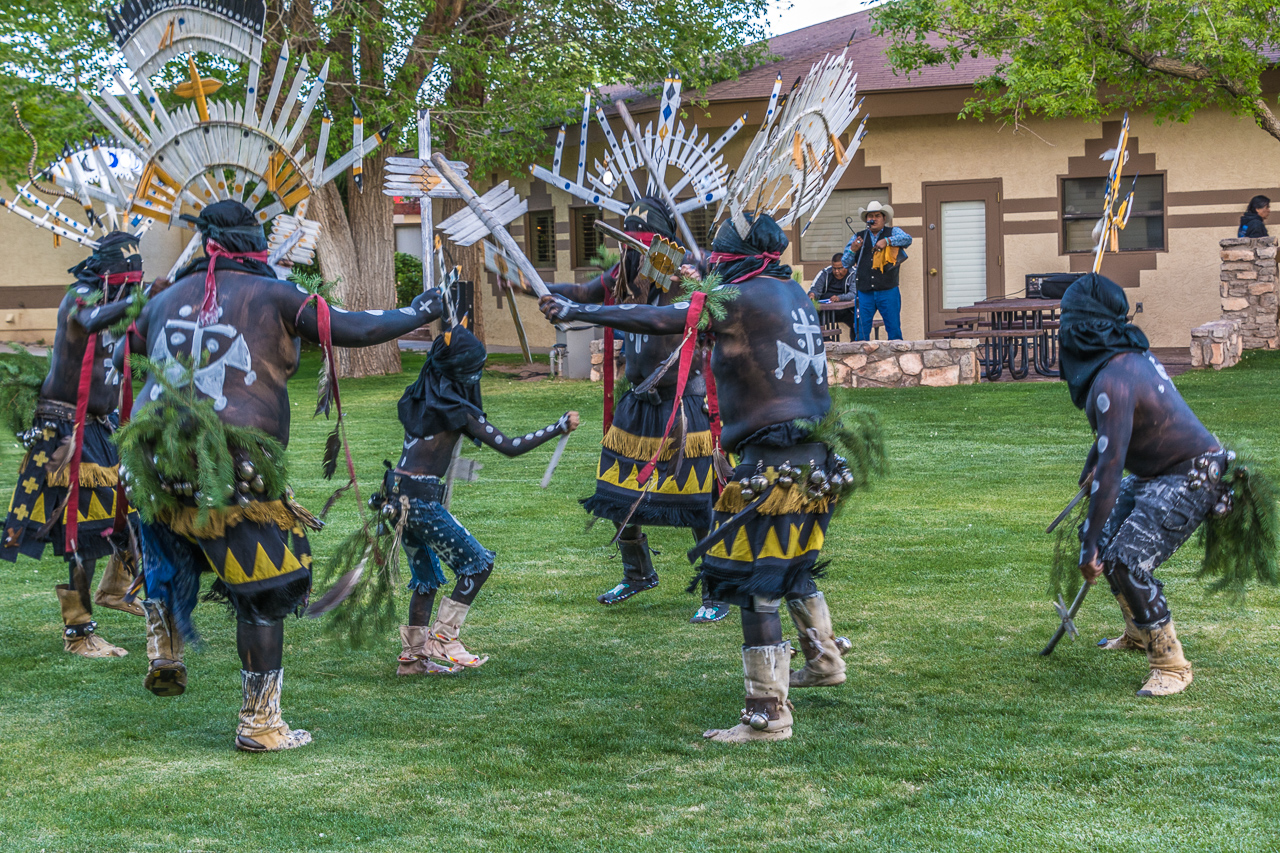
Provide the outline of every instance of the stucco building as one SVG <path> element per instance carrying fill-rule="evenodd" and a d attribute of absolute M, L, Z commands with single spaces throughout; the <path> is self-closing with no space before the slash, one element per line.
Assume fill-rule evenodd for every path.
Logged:
<path fill-rule="evenodd" d="M 859 89 L 869 121 L 866 139 L 817 222 L 803 236 L 794 228 L 785 261 L 802 270 L 807 284 L 850 237 L 845 222 L 872 198 L 893 205 L 896 223 L 916 239 L 901 273 L 904 336 L 917 339 L 942 326 L 946 315 L 985 296 L 1022 294 L 1026 274 L 1086 270 L 1091 262 L 1089 233 L 1100 209 L 1102 181 L 1109 165 L 1098 156 L 1116 140 L 1120 115 L 1098 125 L 1077 120 L 1033 121 L 1017 132 L 998 123 L 956 119 L 976 79 L 991 68 L 987 60 L 968 60 L 956 68 L 929 69 L 906 78 L 886 68 L 883 41 L 872 34 L 869 10 L 771 39 L 770 49 L 780 59 L 706 90 L 707 107 L 688 106 L 683 120 L 715 138 L 745 113 L 748 123 L 724 150 L 729 167 L 736 167 L 760 121 L 777 74 L 788 85 L 824 54 L 848 48 L 859 70 Z M 1106 257 L 1103 270 L 1130 289 L 1131 302 L 1144 304 L 1141 322 L 1156 347 L 1188 346 L 1190 329 L 1220 316 L 1218 239 L 1231 236 L 1248 199 L 1259 192 L 1279 199 L 1280 144 L 1249 120 L 1206 109 L 1188 123 L 1157 125 L 1148 115 L 1132 114 L 1127 175 L 1139 174 L 1135 213 L 1121 239 L 1122 253 Z M 86 254 L 68 242 L 55 249 L 49 236 L 7 214 L 0 214 L 0 245 L 10 273 L 0 291 L 0 340 L 51 337 L 54 308 L 68 280 L 65 270 Z M 599 239 L 590 222 L 602 213 L 524 173 L 494 176 L 490 184 L 508 178 L 529 201 L 529 213 L 511 229 L 547 281 L 581 281 L 599 272 L 588 265 Z M 517 342 L 513 324 L 493 280 L 478 282 L 488 344 L 495 350 L 513 350 Z M 167 269 L 182 247 L 187 232 L 156 227 L 143 242 L 148 271 Z M 395 218 L 397 246 L 401 251 L 420 252 L 417 205 L 399 204 Z M 517 302 L 533 345 L 546 350 L 555 335 L 528 298 Z M 610 93 L 632 98 L 631 110 L 642 127 L 655 119 L 657 101 L 629 89 Z M 588 132 L 589 157 L 603 156 L 604 138 L 593 120 Z M 712 212 L 700 212 L 689 223 L 698 234 L 710 228 Z M 577 123 L 568 132 L 567 151 L 577 148 Z M 1267 92 L 1280 91 L 1280 77 L 1272 73 Z"/>
<path fill-rule="evenodd" d="M 848 48 L 859 70 L 858 86 L 869 121 L 867 137 L 817 222 L 803 236 L 794 228 L 785 261 L 801 269 L 808 284 L 852 233 L 844 222 L 873 198 L 892 204 L 896 220 L 915 240 L 901 274 L 903 336 L 921 339 L 957 308 L 989 296 L 1023 294 L 1026 274 L 1088 270 L 1092 261 L 1090 233 L 1101 209 L 1103 179 L 1109 164 L 1098 157 L 1116 142 L 1120 116 L 1099 124 L 1076 120 L 1032 121 L 1017 132 L 996 122 L 956 119 L 976 79 L 992 67 L 988 60 L 968 60 L 956 68 L 934 68 L 908 77 L 895 75 L 884 63 L 884 41 L 872 34 L 869 10 L 771 39 L 771 52 L 782 59 L 706 90 L 707 108 L 688 106 L 684 118 L 715 138 L 745 112 L 749 121 L 726 148 L 726 162 L 736 167 L 760 120 L 777 74 L 787 86 L 824 54 Z M 1135 212 L 1121 239 L 1121 253 L 1105 258 L 1103 271 L 1130 289 L 1130 302 L 1143 304 L 1142 324 L 1156 347 L 1188 347 L 1191 328 L 1219 317 L 1219 239 L 1232 236 L 1248 199 L 1259 192 L 1280 199 L 1280 143 L 1248 120 L 1205 109 L 1187 124 L 1156 124 L 1148 115 L 1131 114 L 1126 176 L 1138 175 Z M 587 265 L 597 243 L 591 220 L 601 212 L 525 174 L 506 176 L 530 201 L 530 212 L 514 229 L 546 280 L 580 281 L 598 272 Z M 491 345 L 515 344 L 507 311 L 495 311 L 492 281 L 478 287 L 486 300 L 486 331 Z M 548 347 L 554 336 L 528 299 L 520 304 L 532 341 Z M 656 100 L 629 90 L 613 93 L 636 98 L 629 107 L 641 127 L 655 119 Z M 416 214 L 398 215 L 407 249 L 416 246 Z M 603 157 L 604 138 L 594 120 L 588 132 L 589 157 Z M 705 232 L 712 216 L 703 212 L 690 223 L 696 233 Z M 570 124 L 565 150 L 576 150 L 577 123 Z"/>

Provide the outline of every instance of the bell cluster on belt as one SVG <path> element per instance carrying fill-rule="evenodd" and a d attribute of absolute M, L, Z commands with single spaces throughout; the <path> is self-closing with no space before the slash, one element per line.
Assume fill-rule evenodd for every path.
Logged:
<path fill-rule="evenodd" d="M 1225 472 L 1225 466 L 1209 454 L 1196 459 L 1188 476 L 1188 489 L 1194 491 L 1213 486 L 1220 482 Z M 1212 515 L 1220 518 L 1230 514 L 1234 506 L 1234 489 L 1226 489 L 1222 494 L 1212 509 Z M 1235 451 L 1227 451 L 1225 456 L 1227 466 L 1236 459 Z"/>
<path fill-rule="evenodd" d="M 776 467 L 777 476 L 774 484 L 780 488 L 789 489 L 798 485 L 805 489 L 805 498 L 810 501 L 831 497 L 839 498 L 855 489 L 856 479 L 850 470 L 844 457 L 832 453 L 830 472 L 811 459 L 807 465 L 798 467 L 787 461 Z M 762 494 L 768 489 L 770 482 L 763 472 L 763 462 L 760 462 L 756 473 L 739 481 L 743 500 L 750 500 Z"/>

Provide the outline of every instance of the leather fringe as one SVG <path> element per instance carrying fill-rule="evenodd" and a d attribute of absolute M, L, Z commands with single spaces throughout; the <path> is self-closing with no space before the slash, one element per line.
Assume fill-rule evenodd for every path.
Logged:
<path fill-rule="evenodd" d="M 82 462 L 80 466 L 79 483 L 81 487 L 97 488 L 104 487 L 114 487 L 119 484 L 118 466 L 102 466 L 94 463 Z M 50 487 L 58 487 L 67 488 L 70 484 L 69 465 L 56 470 L 46 472 L 45 484 Z"/>
<path fill-rule="evenodd" d="M 665 441 L 666 446 L 658 461 L 669 461 L 675 457 L 677 448 L 676 441 L 659 437 L 644 437 L 627 432 L 612 425 L 602 441 L 604 447 L 628 459 L 649 461 L 658 450 L 660 445 Z M 711 455 L 714 448 L 712 435 L 709 430 L 687 433 L 684 445 L 684 457 L 706 457 Z"/>
<path fill-rule="evenodd" d="M 757 509 L 760 516 L 780 516 L 794 514 L 821 514 L 828 511 L 832 503 L 832 497 L 825 497 L 810 501 L 806 499 L 804 486 L 797 484 L 787 488 L 775 487 Z M 742 497 L 740 484 L 736 481 L 730 481 L 724 488 L 714 507 L 715 511 L 734 515 L 746 508 L 750 502 Z M 777 478 L 770 468 L 764 475 L 771 481 Z"/>
<path fill-rule="evenodd" d="M 244 521 L 262 524 L 274 523 L 282 530 L 290 530 L 301 522 L 283 500 L 253 502 L 245 507 L 237 506 L 207 510 L 207 520 L 201 525 L 197 518 L 199 511 L 196 507 L 182 507 L 179 511 L 161 510 L 157 521 L 171 529 L 175 534 L 201 539 L 217 539 L 225 536 L 227 528 L 235 526 Z"/>

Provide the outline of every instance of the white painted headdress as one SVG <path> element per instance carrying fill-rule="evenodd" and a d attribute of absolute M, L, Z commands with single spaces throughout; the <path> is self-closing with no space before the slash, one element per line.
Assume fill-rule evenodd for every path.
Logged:
<path fill-rule="evenodd" d="M 725 196 L 728 170 L 720 153 L 724 146 L 745 125 L 746 115 L 741 117 L 712 144 L 706 134 L 699 141 L 697 124 L 686 130 L 683 121 L 676 123 L 681 101 L 681 80 L 674 72 L 664 81 L 657 126 L 648 124 L 637 141 L 624 129 L 619 140 L 601 107 L 595 107 L 596 118 L 605 135 L 609 150 L 603 162 L 595 158 L 588 172 L 586 147 L 592 99 L 589 91 L 585 94 L 580 128 L 576 179 L 561 175 L 566 129 L 563 125 L 558 136 L 551 170 L 534 164 L 529 167 L 532 175 L 582 200 L 620 215 L 625 215 L 632 203 L 646 196 L 658 195 L 658 181 L 666 182 L 666 175 L 648 175 L 645 190 L 641 192 L 636 173 L 647 170 L 637 146 L 644 146 L 653 161 L 663 167 L 663 171 L 676 170 L 676 181 L 667 186 L 671 197 L 676 198 L 687 189 L 692 189 L 692 198 L 677 202 L 676 209 L 681 214 L 714 204 Z"/>
<path fill-rule="evenodd" d="M 285 90 L 290 60 L 288 45 L 283 46 L 268 94 L 260 99 L 259 83 L 265 6 L 262 0 L 129 0 L 107 18 L 113 36 L 137 82 L 137 92 L 117 74 L 114 85 L 98 92 L 100 103 L 82 91 L 81 96 L 97 119 L 143 163 L 136 187 L 123 202 L 131 215 L 165 220 L 177 226 L 184 204 L 199 210 L 209 203 L 229 199 L 243 202 L 263 224 L 276 219 L 276 228 L 300 230 L 304 236 L 291 242 L 289 254 L 297 262 L 309 261 L 318 230 L 304 217 L 309 196 L 319 187 L 353 165 L 360 185 L 359 163 L 387 136 L 390 126 L 365 140 L 361 114 L 355 111 L 352 149 L 330 165 L 324 162 L 331 122 L 326 112 L 321 121 L 316 152 L 310 155 L 302 138 L 325 90 L 328 61 L 313 80 L 306 59 L 302 58 Z M 244 103 L 213 99 L 220 81 L 201 79 L 191 55 L 203 51 L 249 65 Z M 157 96 L 150 80 L 170 59 L 186 54 L 191 78 L 174 91 L 191 102 L 169 111 Z M 275 243 L 283 246 L 291 234 L 278 234 Z"/>
<path fill-rule="evenodd" d="M 64 145 L 62 156 L 47 165 L 40 174 L 30 173 L 30 180 L 18 187 L 15 200 L 0 199 L 0 205 L 37 226 L 53 233 L 57 239 L 67 239 L 91 249 L 98 248 L 97 238 L 115 230 L 125 230 L 137 237 L 147 230 L 153 220 L 138 215 L 126 216 L 126 211 L 143 165 L 130 148 L 118 142 L 102 142 L 96 138 L 78 147 Z M 64 200 L 69 200 L 83 208 L 85 223 L 73 218 L 60 208 Z"/>
<path fill-rule="evenodd" d="M 856 96 L 856 73 L 844 52 L 821 59 L 780 105 L 781 75 L 775 82 L 765 119 L 743 158 L 716 217 L 727 207 L 738 233 L 745 239 L 751 227 L 745 213 L 771 215 L 784 228 L 800 220 L 807 229 L 838 183 L 865 134 L 865 119 L 860 123 L 847 147 L 839 139 L 862 111 Z"/>

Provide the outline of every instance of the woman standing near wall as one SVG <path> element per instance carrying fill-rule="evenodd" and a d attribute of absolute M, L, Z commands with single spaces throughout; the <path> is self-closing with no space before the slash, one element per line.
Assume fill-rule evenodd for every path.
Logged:
<path fill-rule="evenodd" d="M 1250 200 L 1246 211 L 1241 218 L 1237 238 L 1252 238 L 1269 236 L 1264 222 L 1269 214 L 1269 207 L 1270 199 L 1262 195 L 1257 195 Z"/>

